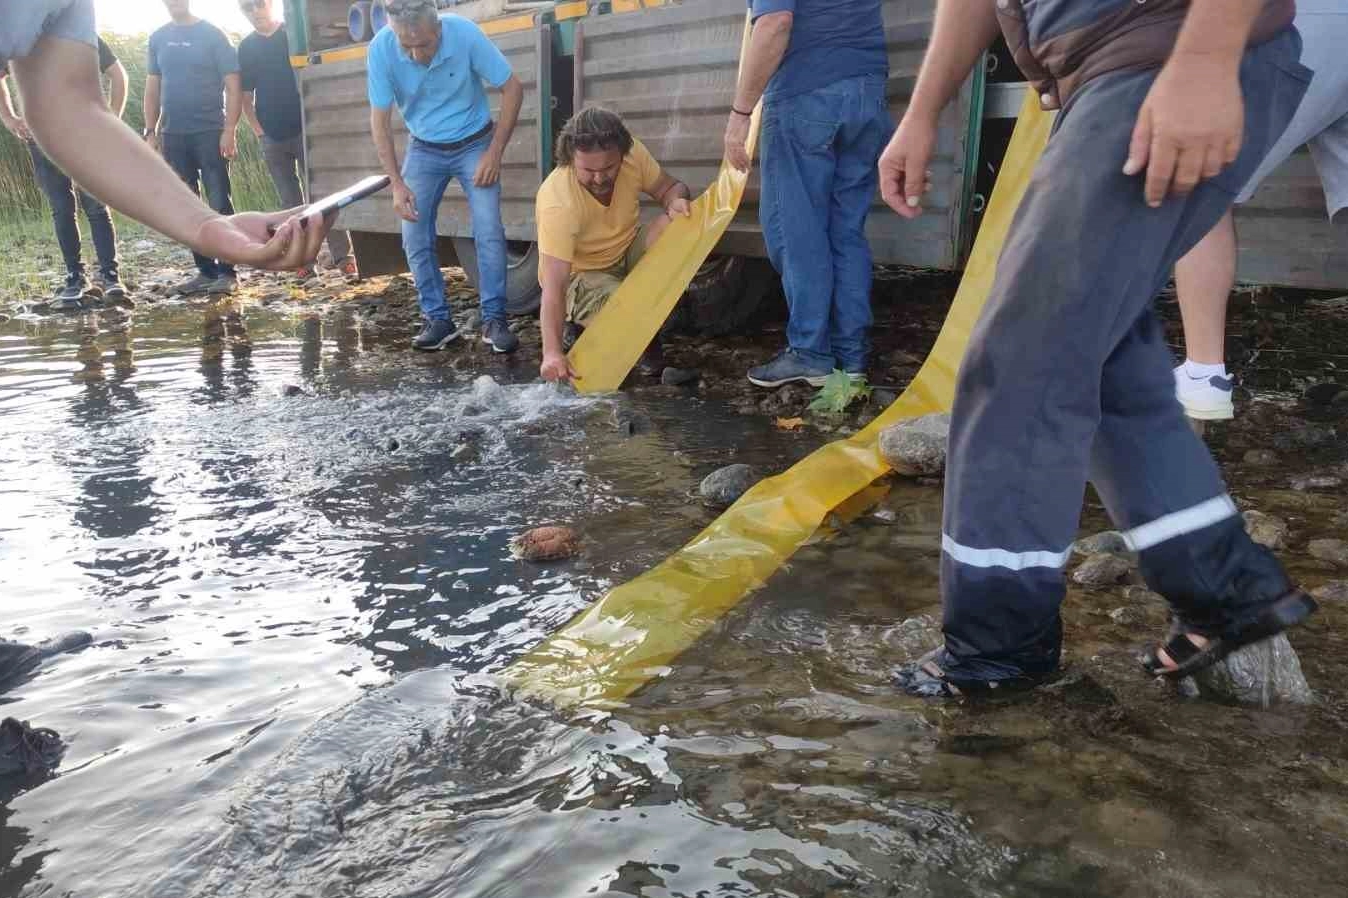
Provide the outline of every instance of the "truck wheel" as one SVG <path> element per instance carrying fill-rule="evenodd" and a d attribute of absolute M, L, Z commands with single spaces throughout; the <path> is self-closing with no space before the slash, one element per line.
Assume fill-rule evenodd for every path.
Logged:
<path fill-rule="evenodd" d="M 507 247 L 507 314 L 521 316 L 536 313 L 541 303 L 541 289 L 538 279 L 538 258 L 537 245 L 531 242 L 509 241 Z M 478 288 L 478 264 L 474 240 L 470 238 L 454 238 L 453 242 L 459 262 L 471 286 Z"/>
<path fill-rule="evenodd" d="M 719 336 L 741 329 L 765 306 L 765 301 L 781 294 L 780 279 L 767 260 L 740 256 L 712 256 L 702 265 L 665 325 L 667 331 Z"/>

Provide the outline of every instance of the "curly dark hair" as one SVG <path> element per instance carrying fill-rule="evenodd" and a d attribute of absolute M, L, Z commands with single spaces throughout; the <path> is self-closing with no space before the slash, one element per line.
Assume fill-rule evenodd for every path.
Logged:
<path fill-rule="evenodd" d="M 555 154 L 557 165 L 562 166 L 573 165 L 575 151 L 589 152 L 619 148 L 625 157 L 631 150 L 635 141 L 620 116 L 608 109 L 597 106 L 589 106 L 576 113 L 567 121 L 558 137 Z"/>

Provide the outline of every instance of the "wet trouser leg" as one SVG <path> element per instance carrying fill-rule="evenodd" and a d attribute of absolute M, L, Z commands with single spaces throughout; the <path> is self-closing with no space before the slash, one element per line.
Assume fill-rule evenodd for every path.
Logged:
<path fill-rule="evenodd" d="M 1185 198 L 1170 198 L 1157 210 L 1145 206 L 1141 178 L 1121 174 L 1136 116 L 1156 72 L 1126 72 L 1098 77 L 1082 88 L 1062 114 L 1007 237 L 988 304 L 962 365 L 954 409 L 945 500 L 942 571 L 946 674 L 956 682 L 1045 673 L 1058 667 L 1061 644 L 1062 571 L 1076 532 L 1086 480 L 1092 479 L 1115 521 L 1142 555 L 1144 576 L 1188 622 L 1218 630 L 1242 622 L 1288 587 L 1273 557 L 1249 541 L 1209 453 L 1186 424 L 1169 380 L 1169 360 L 1151 302 L 1175 262 L 1215 224 L 1292 115 L 1309 78 L 1297 61 L 1300 39 L 1292 30 L 1247 53 L 1241 71 L 1247 114 L 1244 145 L 1238 161 Z"/>
<path fill-rule="evenodd" d="M 437 251 L 437 221 L 440 204 L 453 174 L 453 168 L 446 152 L 425 145 L 414 139 L 409 144 L 403 166 L 402 175 L 416 202 L 417 221 L 401 221 L 402 245 L 415 282 L 423 317 L 428 321 L 449 320 L 450 316 L 445 297 L 445 286 Z"/>
<path fill-rule="evenodd" d="M 163 155 L 168 163 L 193 193 L 198 193 L 200 188 L 200 174 L 192 141 L 195 135 L 166 133 L 161 136 Z M 220 273 L 214 260 L 193 250 L 192 256 L 200 274 L 210 278 L 218 277 Z"/>

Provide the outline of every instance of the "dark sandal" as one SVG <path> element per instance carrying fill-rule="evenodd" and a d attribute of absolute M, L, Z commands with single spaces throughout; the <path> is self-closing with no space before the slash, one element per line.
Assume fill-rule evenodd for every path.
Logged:
<path fill-rule="evenodd" d="M 1232 635 L 1222 636 L 1210 636 L 1195 629 L 1187 628 L 1178 620 L 1174 622 L 1166 642 L 1162 646 L 1150 648 L 1139 660 L 1147 674 L 1178 680 L 1195 674 L 1217 663 L 1238 649 L 1274 636 L 1303 622 L 1318 609 L 1317 603 L 1305 593 L 1295 589 L 1266 606 L 1252 622 Z M 1188 637 L 1192 634 L 1202 636 L 1210 641 L 1201 649 Z M 1167 665 L 1160 656 L 1160 651 L 1164 651 L 1174 666 Z"/>
<path fill-rule="evenodd" d="M 996 680 L 962 680 L 955 682 L 948 680 L 941 664 L 944 648 L 939 646 L 914 662 L 900 667 L 895 673 L 893 679 L 895 685 L 904 692 L 915 697 L 948 699 L 977 695 L 999 694 L 1032 688 L 1046 681 L 1048 677 L 1041 678 L 1021 676 Z"/>

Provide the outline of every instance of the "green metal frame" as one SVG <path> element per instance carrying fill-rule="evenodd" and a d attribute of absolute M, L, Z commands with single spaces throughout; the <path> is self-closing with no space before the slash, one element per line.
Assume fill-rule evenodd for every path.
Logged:
<path fill-rule="evenodd" d="M 284 5 L 287 34 L 291 55 L 307 55 L 309 50 L 308 41 L 309 30 L 308 26 L 307 7 L 305 0 L 285 0 Z"/>
<path fill-rule="evenodd" d="M 973 242 L 974 232 L 972 225 L 976 213 L 972 207 L 975 194 L 982 138 L 984 105 L 987 73 L 987 52 L 980 56 L 971 77 L 971 95 L 965 133 L 966 142 L 962 175 L 960 211 L 959 220 L 954 223 L 954 257 L 957 271 L 964 267 Z"/>

